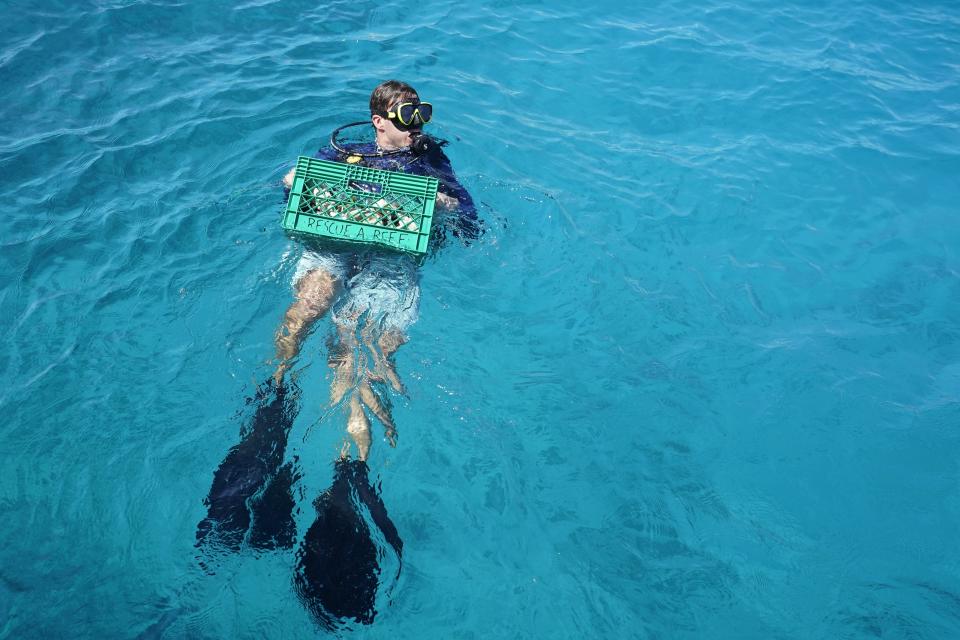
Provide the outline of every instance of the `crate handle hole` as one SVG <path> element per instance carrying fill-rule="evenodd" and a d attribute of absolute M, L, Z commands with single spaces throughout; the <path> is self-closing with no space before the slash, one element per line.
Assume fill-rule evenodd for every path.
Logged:
<path fill-rule="evenodd" d="M 374 193 L 378 194 L 382 192 L 383 186 L 377 183 L 354 180 L 348 181 L 348 187 L 355 190 L 370 193 Z"/>

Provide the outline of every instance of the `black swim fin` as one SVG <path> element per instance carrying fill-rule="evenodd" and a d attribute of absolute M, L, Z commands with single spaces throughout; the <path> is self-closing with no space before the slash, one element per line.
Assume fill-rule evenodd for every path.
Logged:
<path fill-rule="evenodd" d="M 402 542 L 375 487 L 369 481 L 366 462 L 340 458 L 335 464 L 335 474 L 332 486 L 313 502 L 318 516 L 307 532 L 298 553 L 294 587 L 303 604 L 321 626 L 333 631 L 349 619 L 365 624 L 372 623 L 376 613 L 375 602 L 381 571 L 378 559 L 383 556 L 372 535 L 362 511 L 366 511 L 384 539 L 395 551 L 399 569 L 402 556 Z"/>
<path fill-rule="evenodd" d="M 296 529 L 293 517 L 295 503 L 292 486 L 301 478 L 295 467 L 296 457 L 293 462 L 285 463 L 276 474 L 268 480 L 262 492 L 254 497 L 249 504 L 253 516 L 248 541 L 251 547 L 262 550 L 293 548 L 296 537 Z"/>
<path fill-rule="evenodd" d="M 212 541 L 229 549 L 238 551 L 254 518 L 262 530 L 257 539 L 262 542 L 275 538 L 279 541 L 287 541 L 290 547 L 294 538 L 292 517 L 293 499 L 289 487 L 297 477 L 290 465 L 282 467 L 288 436 L 298 409 L 299 389 L 281 384 L 277 385 L 271 379 L 259 387 L 253 401 L 256 407 L 250 426 L 241 436 L 241 441 L 230 449 L 215 473 L 210 491 L 204 503 L 207 507 L 207 515 L 198 525 L 196 535 L 198 548 Z M 254 502 L 258 505 L 266 505 L 264 516 L 253 518 L 251 514 L 251 499 L 263 489 L 263 494 Z"/>

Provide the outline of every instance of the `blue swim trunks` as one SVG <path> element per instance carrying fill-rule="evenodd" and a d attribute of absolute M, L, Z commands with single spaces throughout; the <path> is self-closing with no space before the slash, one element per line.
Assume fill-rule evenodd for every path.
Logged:
<path fill-rule="evenodd" d="M 418 319 L 420 295 L 418 264 L 415 258 L 404 253 L 372 250 L 366 251 L 355 251 L 321 247 L 306 248 L 296 267 L 292 283 L 295 289 L 306 274 L 320 269 L 336 279 L 339 292 L 331 311 L 331 317 L 336 324 L 348 326 L 355 325 L 364 317 L 366 323 L 376 323 L 381 330 L 388 329 L 403 333 Z"/>

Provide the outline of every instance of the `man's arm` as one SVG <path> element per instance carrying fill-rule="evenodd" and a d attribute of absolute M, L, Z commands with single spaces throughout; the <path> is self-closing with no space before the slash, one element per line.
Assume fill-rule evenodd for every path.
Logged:
<path fill-rule="evenodd" d="M 338 153 L 336 150 L 329 147 L 325 147 L 318 150 L 314 155 L 314 157 L 322 160 L 332 160 L 334 161 L 338 159 Z M 296 167 L 293 167 L 283 178 L 282 182 L 288 192 L 292 187 L 293 181 L 296 171 Z"/>

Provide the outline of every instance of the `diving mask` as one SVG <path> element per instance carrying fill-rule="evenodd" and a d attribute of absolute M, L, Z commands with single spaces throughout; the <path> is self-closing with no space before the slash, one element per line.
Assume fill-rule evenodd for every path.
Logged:
<path fill-rule="evenodd" d="M 423 125 L 431 121 L 432 115 L 432 104 L 428 102 L 412 101 L 398 103 L 384 114 L 388 118 L 399 128 L 408 128 Z"/>

